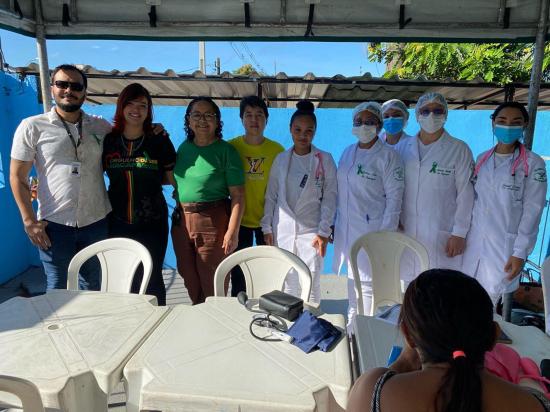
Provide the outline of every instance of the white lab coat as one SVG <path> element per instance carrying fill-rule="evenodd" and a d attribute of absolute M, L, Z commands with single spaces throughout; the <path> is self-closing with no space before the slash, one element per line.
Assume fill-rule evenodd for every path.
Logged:
<path fill-rule="evenodd" d="M 398 153 L 385 144 L 379 139 L 370 150 L 360 149 L 358 144 L 351 145 L 344 150 L 338 165 L 338 191 L 337 212 L 335 224 L 333 271 L 339 274 L 344 264 L 348 265 L 348 278 L 353 278 L 349 257 L 349 252 L 354 242 L 361 236 L 367 233 L 379 231 L 396 231 L 398 226 L 402 203 L 404 187 L 404 173 L 403 164 Z M 362 281 L 370 281 L 371 277 L 367 255 L 361 252 L 358 262 L 359 274 Z M 365 162 L 360 164 L 356 159 L 358 151 L 366 152 Z"/>
<path fill-rule="evenodd" d="M 318 149 L 312 145 L 312 154 L 309 168 L 310 172 L 296 204 L 295 210 L 291 210 L 286 199 L 286 181 L 292 155 L 293 147 L 275 157 L 271 170 L 265 198 L 264 215 L 261 221 L 262 230 L 264 234 L 272 234 L 276 245 L 297 255 L 305 262 L 314 276 L 318 276 L 323 266 L 323 258 L 317 254 L 316 250 L 312 245 L 312 241 L 317 234 L 326 237 L 330 236 L 336 209 L 337 186 L 336 171 L 336 165 L 330 153 Z M 317 180 L 315 176 L 319 163 L 318 152 L 322 161 L 324 172 Z"/>
<path fill-rule="evenodd" d="M 417 138 L 408 134 L 403 131 L 403 132 L 397 144 L 393 145 L 388 144 L 386 140 L 387 136 L 386 135 L 386 131 L 382 130 L 379 135 L 379 137 L 383 144 L 395 150 L 399 153 L 401 153 L 402 148 L 408 144 L 408 142 L 412 141 L 416 139 Z"/>
<path fill-rule="evenodd" d="M 470 180 L 473 170 L 473 159 L 471 151 L 464 142 L 451 136 L 445 130 L 440 138 L 429 146 L 429 150 L 420 162 L 418 146 L 418 137 L 408 140 L 406 145 L 401 147 L 400 151 L 405 168 L 405 187 L 401 220 L 405 233 L 422 243 L 427 249 L 431 268 L 445 268 L 462 270 L 462 254 L 453 258 L 446 257 L 445 248 L 449 237 L 453 235 L 465 238 L 470 227 L 474 196 L 473 187 Z M 419 275 L 419 267 L 412 257 L 412 253 L 405 253 L 401 265 L 402 280 L 410 281 Z"/>
<path fill-rule="evenodd" d="M 513 159 L 518 157 L 520 150 L 516 150 L 512 158 L 506 160 L 495 167 L 494 154 L 482 164 L 474 184 L 475 194 L 472 223 L 467 239 L 467 245 L 464 257 L 463 271 L 467 274 L 474 276 L 494 299 L 502 293 L 512 292 L 519 287 L 519 276 L 512 281 L 506 281 L 504 267 L 510 256 L 526 259 L 533 249 L 536 242 L 541 215 L 545 204 L 547 188 L 545 163 L 541 157 L 527 150 L 529 173 L 526 177 L 522 161 L 517 168 L 514 178 L 511 174 Z M 483 154 L 478 157 L 479 162 Z"/>

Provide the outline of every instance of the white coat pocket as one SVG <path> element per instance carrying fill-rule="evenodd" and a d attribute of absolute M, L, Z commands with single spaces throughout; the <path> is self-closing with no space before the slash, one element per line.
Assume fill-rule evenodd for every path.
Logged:
<path fill-rule="evenodd" d="M 510 200 L 514 202 L 523 202 L 524 186 L 524 180 L 523 176 L 511 176 L 502 183 L 501 189 Z"/>

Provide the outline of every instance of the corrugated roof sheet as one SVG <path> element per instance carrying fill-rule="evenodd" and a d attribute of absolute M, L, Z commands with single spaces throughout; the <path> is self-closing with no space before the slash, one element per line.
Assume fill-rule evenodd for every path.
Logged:
<path fill-rule="evenodd" d="M 205 75 L 199 71 L 192 74 L 178 74 L 169 69 L 162 73 L 149 71 L 145 68 L 140 68 L 135 71 L 102 71 L 89 66 L 79 66 L 88 75 L 88 102 L 98 104 L 114 104 L 120 91 L 130 83 L 139 82 L 150 91 L 155 104 L 186 106 L 193 97 L 204 95 L 212 97 L 222 106 L 238 106 L 240 98 L 249 95 L 260 95 L 268 101 L 271 107 L 294 108 L 297 101 L 306 98 L 312 100 L 319 108 L 332 108 L 353 107 L 363 101 L 373 100 L 381 102 L 394 98 L 401 99 L 412 106 L 423 93 L 430 91 L 439 92 L 446 96 L 450 109 L 490 109 L 503 102 L 507 93 L 514 92 L 514 100 L 527 104 L 528 83 L 517 83 L 505 86 L 479 81 L 460 82 L 448 81 L 433 81 L 425 79 L 408 80 L 376 78 L 367 73 L 362 76 L 346 77 L 339 75 L 331 77 L 317 77 L 312 73 L 308 73 L 302 77 L 279 73 L 275 76 L 261 76 L 255 72 L 247 76 L 236 75 L 226 72 L 219 75 Z M 550 108 L 550 83 L 542 83 L 539 104 L 540 109 Z M 33 64 L 27 67 L 10 68 L 21 76 L 38 75 L 38 66 Z"/>

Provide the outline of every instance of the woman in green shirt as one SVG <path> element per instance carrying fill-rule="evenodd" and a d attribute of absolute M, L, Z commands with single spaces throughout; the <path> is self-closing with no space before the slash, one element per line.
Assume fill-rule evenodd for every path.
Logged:
<path fill-rule="evenodd" d="M 222 126 L 220 109 L 210 97 L 199 97 L 192 100 L 187 108 L 184 121 L 187 138 L 178 149 L 174 175 L 177 185 L 179 207 L 175 210 L 171 232 L 178 270 L 184 281 L 193 304 L 201 303 L 214 293 L 214 274 L 219 263 L 237 247 L 239 228 L 244 209 L 244 173 L 242 163 L 236 150 L 222 139 Z"/>

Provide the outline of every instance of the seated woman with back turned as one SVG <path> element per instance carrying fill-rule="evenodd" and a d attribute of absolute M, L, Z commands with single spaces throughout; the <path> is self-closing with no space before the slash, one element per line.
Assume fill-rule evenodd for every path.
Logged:
<path fill-rule="evenodd" d="M 486 371 L 483 366 L 485 353 L 493 348 L 499 329 L 493 318 L 493 305 L 487 293 L 476 280 L 454 270 L 433 269 L 424 272 L 410 284 L 405 293 L 400 319 L 400 329 L 406 340 L 405 348 L 398 359 L 388 368 L 377 368 L 369 371 L 359 378 L 350 392 L 348 411 L 405 412 L 427 411 L 442 412 L 502 412 L 506 411 L 537 412 L 550 412 L 550 403 L 538 392 L 529 392 L 521 387 L 504 381 Z"/>

